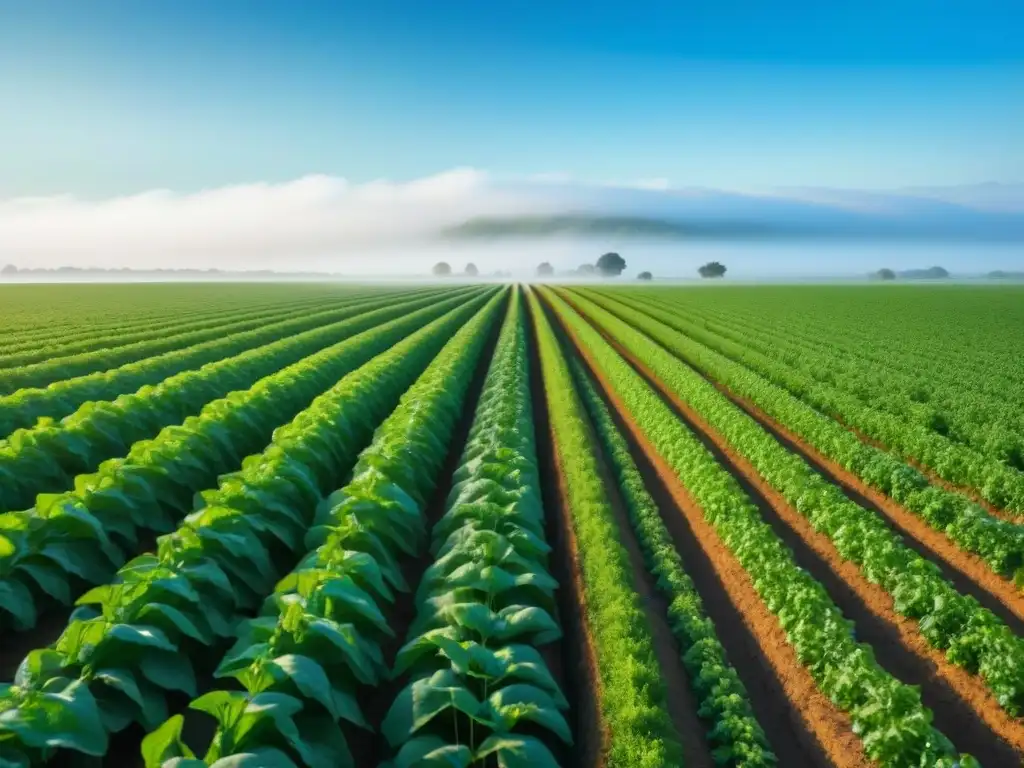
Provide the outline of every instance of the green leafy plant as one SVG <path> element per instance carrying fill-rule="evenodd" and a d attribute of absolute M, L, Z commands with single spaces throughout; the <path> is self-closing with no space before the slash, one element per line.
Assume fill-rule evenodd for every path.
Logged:
<path fill-rule="evenodd" d="M 265 445 L 277 425 L 296 415 L 314 397 L 346 374 L 451 308 L 464 304 L 466 298 L 458 296 L 408 314 L 401 305 L 393 310 L 397 317 L 323 349 L 257 382 L 248 390 L 233 392 L 206 405 L 199 414 L 178 425 L 164 428 L 154 439 L 135 443 L 125 458 L 106 460 L 94 474 L 76 476 L 74 491 L 40 496 L 32 510 L 0 514 L 0 620 L 21 629 L 35 624 L 38 601 L 69 601 L 73 583 L 97 584 L 106 581 L 136 545 L 141 531 L 167 532 L 190 510 L 195 492 L 214 483 L 218 475 L 238 465 L 244 455 Z"/>
<path fill-rule="evenodd" d="M 222 477 L 218 489 L 199 495 L 195 508 L 176 531 L 160 538 L 156 552 L 138 557 L 120 569 L 116 581 L 86 593 L 54 648 L 32 651 L 22 664 L 16 683 L 0 695 L 0 742 L 6 750 L 36 760 L 66 746 L 60 731 L 49 728 L 56 715 L 39 715 L 40 694 L 63 688 L 74 680 L 87 686 L 95 710 L 90 716 L 103 726 L 88 743 L 96 754 L 106 751 L 106 736 L 135 721 L 151 728 L 166 718 L 166 692 L 173 689 L 196 695 L 191 660 L 234 632 L 238 616 L 250 613 L 272 589 L 275 577 L 282 569 L 275 553 L 299 547 L 326 492 L 349 470 L 360 447 L 369 441 L 375 428 L 452 334 L 486 304 L 491 315 L 499 298 L 491 291 L 446 313 L 344 377 L 274 435 L 265 452 L 245 459 L 241 471 Z M 7 724 L 27 721 L 35 726 L 14 731 Z"/>
<path fill-rule="evenodd" d="M 275 754 L 275 759 L 316 768 L 354 764 L 339 721 L 344 720 L 358 727 L 368 727 L 355 696 L 356 685 L 374 685 L 388 675 L 379 644 L 393 633 L 386 618 L 395 590 L 407 589 L 398 562 L 402 556 L 415 554 L 426 540 L 422 510 L 434 484 L 490 329 L 504 296 L 496 296 L 449 340 L 410 388 L 376 432 L 372 443 L 360 454 L 349 483 L 320 502 L 307 535 L 287 541 L 288 549 L 312 548 L 296 568 L 279 581 L 257 617 L 240 624 L 234 646 L 223 658 L 215 674 L 238 681 L 242 692 L 215 691 L 197 699 L 189 706 L 214 716 L 218 724 L 210 745 L 198 766 L 252 753 Z M 181 741 L 182 718 L 173 718 L 145 738 L 142 752 L 149 768 L 183 758 L 195 761 L 195 754 Z M 438 333 L 430 348 L 423 340 L 392 350 L 382 365 L 410 367 L 409 359 L 432 358 L 442 335 Z M 281 703 L 280 716 L 268 718 L 253 708 L 268 695 Z M 364 398 L 381 385 L 382 366 L 363 379 Z M 330 419 L 324 422 L 343 435 L 343 423 Z"/>
<path fill-rule="evenodd" d="M 555 312 L 588 349 L 600 370 L 658 452 L 684 482 L 721 539 L 750 576 L 754 588 L 785 631 L 799 658 L 827 698 L 848 714 L 868 756 L 882 765 L 903 768 L 924 765 L 951 768 L 976 765 L 972 758 L 957 754 L 949 740 L 932 726 L 932 713 L 923 706 L 917 690 L 900 682 L 879 666 L 870 647 L 856 641 L 851 623 L 846 620 L 820 583 L 795 564 L 792 554 L 762 518 L 737 483 L 606 340 L 554 292 L 542 289 Z M 659 364 L 657 345 L 646 346 L 642 335 L 583 299 L 579 305 L 632 349 L 639 349 L 650 366 Z M 687 401 L 696 406 L 694 393 L 686 392 Z"/>

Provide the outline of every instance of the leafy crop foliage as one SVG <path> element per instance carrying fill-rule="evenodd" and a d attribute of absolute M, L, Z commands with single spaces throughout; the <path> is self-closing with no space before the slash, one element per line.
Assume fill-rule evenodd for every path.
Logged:
<path fill-rule="evenodd" d="M 21 389 L 0 399 L 0 435 L 8 436 L 16 429 L 31 427 L 42 417 L 59 418 L 66 416 L 88 401 L 104 401 L 160 381 L 165 378 L 205 363 L 217 361 L 228 355 L 234 355 L 264 343 L 275 341 L 289 334 L 303 332 L 324 324 L 341 322 L 372 309 L 375 300 L 371 299 L 345 307 L 270 326 L 217 339 L 183 350 L 169 352 L 112 369 L 64 379 L 42 387 Z"/>
<path fill-rule="evenodd" d="M 544 539 L 544 512 L 541 501 L 532 419 L 526 334 L 519 300 L 514 302 L 506 319 L 443 516 L 433 528 L 431 549 L 436 559 L 424 575 L 416 595 L 417 617 L 400 652 L 392 675 L 410 680 L 393 703 L 383 723 L 384 735 L 396 751 L 393 767 L 488 765 L 545 767 L 558 765 L 543 737 L 519 732 L 525 726 L 571 744 L 568 726 L 561 712 L 569 706 L 537 647 L 560 637 L 554 614 L 554 592 L 557 586 L 546 568 L 549 548 Z"/>
<path fill-rule="evenodd" d="M 361 453 L 349 483 L 320 502 L 304 544 L 311 549 L 292 572 L 279 581 L 257 617 L 241 624 L 236 643 L 221 662 L 216 675 L 235 680 L 243 690 L 215 690 L 192 701 L 192 708 L 213 716 L 218 726 L 204 758 L 199 761 L 181 736 L 183 717 L 172 717 L 145 739 L 142 750 L 149 768 L 187 759 L 186 765 L 227 765 L 229 759 L 247 759 L 255 765 L 323 767 L 352 765 L 354 761 L 338 721 L 364 728 L 368 725 L 355 697 L 358 685 L 377 685 L 387 674 L 380 643 L 393 634 L 387 618 L 395 591 L 408 589 L 399 566 L 400 558 L 413 555 L 426 544 L 424 509 L 437 477 L 501 299 L 496 297 L 445 345 L 374 435 L 373 443 Z M 301 540 L 288 542 L 294 550 Z"/>
<path fill-rule="evenodd" d="M 664 686 L 655 656 L 651 633 L 632 582 L 629 560 L 621 541 L 601 476 L 582 405 L 574 389 L 571 374 L 550 324 L 534 294 L 530 294 L 530 305 L 535 326 L 554 445 L 565 486 L 564 504 L 571 515 L 585 596 L 587 624 L 595 650 L 601 715 L 610 734 L 606 757 L 607 766 L 657 766 L 681 764 L 681 747 L 667 713 Z"/>
<path fill-rule="evenodd" d="M 369 291 L 357 291 L 348 296 L 344 293 L 330 301 L 321 298 L 313 302 L 307 301 L 279 303 L 271 307 L 250 307 L 217 310 L 194 317 L 185 317 L 147 323 L 134 327 L 117 327 L 107 330 L 93 329 L 86 325 L 67 335 L 58 334 L 35 341 L 7 344 L 0 343 L 0 368 L 7 369 L 62 357 L 76 356 L 83 353 L 131 345 L 144 341 L 195 331 L 215 328 L 222 329 L 232 327 L 235 332 L 245 329 L 245 324 L 254 327 L 332 308 L 340 304 L 372 295 Z M 99 368 L 110 367 L 101 361 Z"/>
<path fill-rule="evenodd" d="M 968 756 L 957 756 L 949 740 L 931 726 L 932 713 L 923 706 L 917 689 L 903 684 L 879 666 L 870 647 L 855 641 L 853 624 L 845 619 L 822 585 L 794 563 L 793 556 L 760 515 L 734 479 L 617 352 L 587 322 L 555 294 L 545 292 L 558 314 L 594 358 L 601 372 L 659 454 L 685 483 L 723 542 L 749 574 L 754 587 L 764 604 L 778 619 L 790 643 L 824 695 L 851 717 L 855 733 L 863 740 L 865 753 L 880 765 L 895 768 L 910 768 L 924 765 L 949 768 L 978 765 Z"/>
<path fill-rule="evenodd" d="M 0 692 L 0 747 L 8 761 L 36 761 L 61 748 L 99 755 L 107 751 L 108 735 L 136 721 L 152 729 L 167 716 L 167 692 L 197 693 L 192 659 L 234 631 L 235 617 L 250 613 L 271 590 L 282 563 L 299 547 L 325 495 L 346 471 L 377 425 L 455 331 L 488 300 L 486 295 L 458 306 L 341 379 L 287 425 L 277 430 L 268 449 L 245 460 L 240 471 L 223 476 L 217 489 L 202 493 L 181 527 L 160 539 L 156 552 L 139 556 L 121 568 L 114 582 L 87 592 L 55 646 L 31 652 L 22 663 L 13 685 Z M 268 692 L 264 697 L 238 704 L 238 696 L 212 694 L 204 699 L 212 711 L 253 724 L 245 715 L 283 719 L 288 706 L 280 694 Z M 493 296 L 482 311 L 493 316 L 499 296 Z"/>
<path fill-rule="evenodd" d="M 1020 314 L 1004 303 L 1022 295 L 990 290 L 975 296 L 969 289 L 959 288 L 929 298 L 929 292 L 895 293 L 890 302 L 901 309 L 898 317 L 862 300 L 873 312 L 853 319 L 842 315 L 825 325 L 833 313 L 817 312 L 813 294 L 793 303 L 811 305 L 799 325 L 783 315 L 778 326 L 751 321 L 732 312 L 725 318 L 660 297 L 645 297 L 642 307 L 626 296 L 634 306 L 670 312 L 670 318 L 654 315 L 691 337 L 766 376 L 812 406 L 839 419 L 951 483 L 970 488 L 991 504 L 1019 515 L 1024 514 L 1024 397 L 1019 372 L 1006 362 L 1022 355 L 1011 339 L 1021 337 Z M 889 327 L 875 337 L 859 338 L 861 328 L 876 318 L 902 324 L 916 309 L 940 298 L 942 315 L 927 315 L 920 321 L 926 329 L 910 337 L 911 344 L 900 345 Z M 924 353 L 924 342 L 946 341 L 947 348 Z M 758 309 L 772 309 L 751 296 Z M 817 326 L 807 329 L 804 320 Z"/>
<path fill-rule="evenodd" d="M 204 345 L 211 341 L 222 340 L 233 335 L 266 325 L 269 318 L 274 323 L 274 317 L 267 318 L 258 313 L 248 313 L 240 319 L 207 325 L 198 329 L 189 330 L 169 329 L 156 338 L 68 355 L 55 354 L 33 363 L 15 363 L 0 370 L 0 392 L 6 395 L 21 389 L 45 386 L 50 383 L 118 367 L 144 358 L 149 359 L 161 356 L 169 352 L 182 351 L 187 355 L 208 350 Z M 301 311 L 282 314 L 278 321 L 298 320 L 318 312 Z M 170 359 L 180 360 L 180 355 Z"/>
<path fill-rule="evenodd" d="M 737 345 L 725 342 L 706 344 L 707 334 L 670 314 L 631 302 L 625 305 L 596 296 L 596 303 L 628 320 L 684 360 L 750 400 L 826 455 L 946 534 L 964 550 L 978 555 L 998 574 L 1024 581 L 1024 528 L 1018 523 L 995 517 L 963 495 L 932 485 L 928 478 L 893 455 L 860 440 L 844 423 L 861 428 L 874 424 L 867 432 L 896 447 L 920 438 L 927 444 L 946 443 L 942 456 L 925 450 L 909 452 L 914 456 L 933 456 L 929 463 L 953 471 L 974 466 L 981 474 L 974 478 L 989 497 L 1017 506 L 1017 485 L 1024 492 L 1023 474 L 921 427 L 869 412 L 852 398 L 819 385 L 809 386 L 807 378 L 770 363 L 752 350 L 736 351 Z M 823 414 L 839 413 L 842 423 Z"/>
<path fill-rule="evenodd" d="M 611 414 L 579 360 L 573 358 L 571 365 L 575 381 L 614 471 L 647 565 L 668 603 L 668 615 L 674 636 L 679 643 L 701 715 L 708 724 L 707 734 L 717 766 L 756 768 L 776 765 L 777 761 L 767 743 L 765 734 L 755 718 L 746 690 L 727 658 L 711 621 L 705 614 L 702 601 L 662 520 L 656 503 L 647 490 L 639 470 L 630 455 L 628 444 L 614 423 Z"/>
<path fill-rule="evenodd" d="M 76 476 L 74 491 L 40 496 L 34 509 L 0 515 L 0 616 L 18 627 L 30 627 L 35 623 L 37 601 L 51 599 L 67 603 L 75 591 L 71 585 L 103 583 L 126 558 L 124 552 L 133 549 L 141 531 L 168 531 L 191 509 L 193 493 L 215 482 L 218 475 L 238 466 L 243 456 L 267 444 L 275 427 L 299 413 L 312 398 L 349 372 L 464 300 L 457 297 L 414 312 L 384 323 L 324 349 L 260 381 L 248 390 L 235 392 L 206 405 L 201 413 L 163 431 L 151 440 L 136 442 L 126 457 L 103 462 L 96 473 Z"/>
<path fill-rule="evenodd" d="M 351 317 L 303 331 L 306 325 L 268 326 L 267 344 L 171 376 L 154 386 L 146 386 L 134 393 L 120 395 L 111 401 L 88 402 L 60 421 L 45 418 L 33 428 L 17 430 L 0 444 L 0 510 L 15 510 L 30 507 L 37 494 L 69 490 L 76 475 L 95 470 L 102 460 L 126 454 L 133 443 L 154 436 L 162 427 L 180 422 L 199 411 L 207 403 L 253 386 L 256 382 L 331 344 L 438 301 L 438 295 L 407 302 L 397 295 L 383 304 L 378 300 L 346 310 Z M 54 393 L 61 388 L 55 384 L 51 389 Z"/>
<path fill-rule="evenodd" d="M 623 344 L 640 355 L 665 384 L 684 399 L 742 455 L 747 457 L 766 481 L 781 492 L 791 505 L 832 541 L 841 556 L 855 563 L 869 581 L 879 585 L 893 597 L 895 612 L 918 622 L 919 630 L 930 644 L 945 653 L 950 661 L 981 677 L 1004 709 L 1014 716 L 1024 711 L 1024 638 L 1017 637 L 995 614 L 956 590 L 942 575 L 937 567 L 905 544 L 879 515 L 852 502 L 836 487 L 817 474 L 797 455 L 789 452 L 748 415 L 738 408 L 703 378 L 649 338 L 585 299 L 580 300 L 581 307 Z M 636 325 L 646 329 L 654 322 L 637 316 Z M 649 329 L 662 335 L 656 326 Z"/>

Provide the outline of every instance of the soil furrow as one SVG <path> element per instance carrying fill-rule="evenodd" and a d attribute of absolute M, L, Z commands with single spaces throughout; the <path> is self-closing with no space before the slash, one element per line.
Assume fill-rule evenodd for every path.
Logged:
<path fill-rule="evenodd" d="M 693 497 L 651 444 L 580 343 L 573 339 L 576 351 L 591 374 L 620 431 L 630 443 L 631 454 L 660 510 L 675 544 L 715 626 L 726 653 L 748 691 L 754 711 L 782 765 L 857 768 L 870 765 L 847 717 L 820 692 L 807 670 L 800 663 L 782 628 L 755 592 L 748 573 L 725 546 Z"/>
<path fill-rule="evenodd" d="M 713 768 L 714 762 L 706 737 L 706 730 L 697 713 L 698 709 L 679 648 L 668 622 L 668 603 L 655 586 L 653 577 L 648 570 L 619 486 L 610 468 L 602 443 L 588 417 L 586 424 L 609 502 L 619 531 L 619 537 L 628 554 L 633 578 L 633 587 L 639 596 L 652 636 L 655 653 L 665 686 L 667 709 L 681 741 L 685 765 L 689 768 Z M 575 350 L 554 315 L 546 305 L 542 305 L 566 354 L 575 355 Z"/>
<path fill-rule="evenodd" d="M 920 687 L 922 701 L 933 712 L 935 726 L 952 740 L 958 750 L 972 754 L 986 765 L 1018 765 L 1024 752 L 1024 726 L 1005 713 L 981 681 L 946 660 L 943 654 L 930 646 L 918 631 L 915 623 L 896 614 L 891 595 L 866 579 L 855 564 L 843 559 L 826 536 L 817 532 L 783 497 L 762 479 L 751 463 L 732 449 L 731 445 L 680 398 L 672 392 L 635 356 L 594 325 L 637 371 L 734 477 L 757 505 L 767 523 L 793 552 L 797 563 L 822 583 L 844 615 L 855 622 L 857 639 L 874 647 L 879 664 L 901 681 Z"/>
<path fill-rule="evenodd" d="M 557 654 L 548 652 L 545 657 L 571 706 L 567 717 L 575 742 L 559 763 L 570 768 L 601 768 L 605 763 L 609 734 L 600 712 L 600 694 L 596 655 L 588 624 L 584 590 L 568 503 L 566 483 L 550 422 L 541 368 L 537 335 L 532 312 L 526 312 L 529 331 L 530 386 L 536 436 L 536 444 L 543 505 L 546 513 L 546 538 L 551 547 L 550 572 L 559 585 L 557 596 L 558 620 L 564 634 Z"/>

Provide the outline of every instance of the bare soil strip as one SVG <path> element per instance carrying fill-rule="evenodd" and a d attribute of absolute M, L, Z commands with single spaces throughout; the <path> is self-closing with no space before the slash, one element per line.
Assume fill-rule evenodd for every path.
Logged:
<path fill-rule="evenodd" d="M 656 451 L 579 342 L 573 339 L 578 353 L 590 371 L 619 428 L 630 442 L 631 452 L 660 510 L 684 562 L 700 593 L 729 658 L 748 691 L 754 711 L 783 766 L 837 766 L 841 768 L 862 768 L 870 764 L 846 714 L 838 710 L 819 690 L 807 670 L 799 662 L 781 627 L 757 594 L 747 573 L 722 542 L 689 492 Z"/>
<path fill-rule="evenodd" d="M 822 583 L 844 614 L 855 622 L 858 639 L 871 645 L 881 666 L 902 681 L 920 687 L 923 703 L 933 711 L 935 726 L 952 740 L 959 751 L 968 752 L 987 765 L 1018 765 L 1024 752 L 1024 725 L 1007 715 L 980 680 L 947 661 L 942 653 L 931 647 L 918 631 L 915 623 L 896 614 L 891 596 L 865 578 L 856 565 L 843 559 L 826 536 L 815 531 L 808 521 L 763 480 L 752 465 L 732 449 L 728 442 L 660 381 L 637 357 L 606 336 L 616 349 L 637 370 L 738 481 L 759 508 L 763 517 L 793 552 L 798 563 Z"/>
<path fill-rule="evenodd" d="M 620 540 L 628 553 L 634 585 L 652 633 L 655 653 L 665 685 L 667 709 L 681 741 L 685 765 L 689 768 L 714 768 L 715 764 L 706 737 L 706 727 L 697 714 L 699 708 L 694 698 L 688 674 L 683 664 L 680 650 L 668 622 L 668 603 L 655 586 L 653 577 L 648 570 L 617 481 L 610 469 L 605 451 L 591 421 L 587 419 L 587 427 L 599 466 L 602 481 L 618 527 Z M 576 355 L 575 349 L 567 339 L 557 319 L 547 306 L 543 306 L 566 355 Z"/>
<path fill-rule="evenodd" d="M 551 428 L 541 369 L 536 330 L 531 312 L 526 311 L 529 328 L 530 381 L 542 499 L 547 516 L 547 541 L 552 547 L 549 570 L 561 588 L 557 589 L 558 620 L 564 634 L 559 653 L 546 652 L 545 658 L 571 704 L 568 719 L 574 741 L 573 747 L 564 754 L 555 753 L 561 765 L 571 768 L 600 768 L 605 765 L 610 734 L 600 712 L 600 691 L 595 649 L 589 627 L 583 582 L 577 554 L 577 545 L 568 505 L 565 477 Z"/>
<path fill-rule="evenodd" d="M 1015 634 L 1024 636 L 1024 594 L 1010 581 L 997 575 L 980 557 L 962 550 L 950 539 L 893 499 L 871 487 L 854 474 L 819 452 L 800 436 L 765 413 L 750 401 L 735 395 L 722 385 L 712 381 L 717 388 L 791 451 L 799 455 L 822 476 L 842 489 L 852 501 L 885 517 L 903 537 L 906 544 L 927 559 L 932 560 L 958 591 L 972 596 L 1003 620 Z"/>
<path fill-rule="evenodd" d="M 969 486 L 959 485 L 946 480 L 939 476 L 934 470 L 914 459 L 898 454 L 904 462 L 913 467 L 926 477 L 930 483 L 951 492 L 963 495 L 982 508 L 993 517 L 1015 523 L 1022 523 L 1022 516 L 1000 508 L 982 497 L 978 490 Z M 856 428 L 849 425 L 841 418 L 832 414 L 827 414 L 853 434 L 865 444 L 886 452 L 891 453 L 893 449 L 884 443 L 867 435 Z"/>

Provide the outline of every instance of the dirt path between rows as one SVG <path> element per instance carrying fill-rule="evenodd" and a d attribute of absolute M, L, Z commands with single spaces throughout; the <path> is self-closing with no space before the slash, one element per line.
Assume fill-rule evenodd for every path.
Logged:
<path fill-rule="evenodd" d="M 920 472 L 930 483 L 948 491 L 965 496 L 978 505 L 994 517 L 1011 522 L 1020 523 L 1024 522 L 1024 515 L 1000 508 L 985 499 L 977 489 L 970 486 L 956 484 L 941 477 L 935 470 L 912 457 L 906 456 L 902 451 L 898 452 L 882 441 L 872 437 L 857 428 L 850 425 L 839 414 L 819 408 L 803 400 L 798 393 L 791 391 L 787 388 L 770 380 L 774 384 L 788 392 L 813 410 L 837 422 L 859 439 L 864 444 L 887 453 L 895 453 L 900 459 Z M 690 338 L 686 332 L 678 327 L 656 317 L 648 315 L 651 319 L 661 323 L 681 334 Z M 743 361 L 719 350 L 712 350 L 737 364 L 747 367 Z M 970 448 L 969 444 L 946 437 L 955 443 Z M 870 404 L 865 403 L 865 407 L 871 408 Z M 749 347 L 755 352 L 757 348 Z"/>
<path fill-rule="evenodd" d="M 648 570 L 619 485 L 610 468 L 603 444 L 581 404 L 592 446 L 599 466 L 600 476 L 618 528 L 620 541 L 625 548 L 629 558 L 633 586 L 640 598 L 640 602 L 651 631 L 656 658 L 665 684 L 666 703 L 670 718 L 680 738 L 685 765 L 689 768 L 714 768 L 715 764 L 706 737 L 706 729 L 697 713 L 699 707 L 695 701 L 688 674 L 683 664 L 681 653 L 668 621 L 668 602 L 655 586 L 653 576 Z M 576 351 L 548 306 L 542 304 L 565 354 L 575 355 Z"/>
<path fill-rule="evenodd" d="M 620 429 L 630 444 L 631 452 L 658 507 L 690 575 L 696 585 L 728 656 L 748 691 L 756 717 L 764 729 L 782 766 L 861 768 L 872 765 L 863 752 L 861 741 L 854 735 L 849 717 L 835 707 L 820 691 L 807 669 L 800 663 L 782 628 L 757 594 L 747 572 L 726 547 L 704 515 L 703 510 L 647 438 L 585 348 L 566 328 Z"/>
<path fill-rule="evenodd" d="M 559 585 L 557 592 L 558 620 L 563 632 L 560 653 L 544 656 L 570 704 L 568 720 L 575 742 L 567 754 L 557 756 L 560 764 L 569 768 L 602 768 L 605 764 L 610 735 L 600 710 L 600 687 L 595 649 L 589 626 L 584 587 L 577 552 L 577 544 L 569 509 L 566 482 L 550 420 L 541 366 L 533 308 L 527 310 L 530 386 L 535 428 L 538 465 L 544 509 L 546 513 L 546 538 L 552 549 L 550 572 Z"/>
<path fill-rule="evenodd" d="M 1024 636 L 1024 594 L 1009 580 L 995 573 L 979 556 L 963 551 L 943 533 L 933 528 L 914 513 L 820 452 L 802 437 L 775 419 L 750 400 L 734 393 L 725 385 L 664 347 L 662 348 L 708 382 L 754 419 L 779 442 L 798 455 L 819 474 L 842 490 L 851 501 L 884 517 L 904 537 L 904 543 L 923 557 L 934 562 L 948 581 L 961 593 L 972 596 L 982 605 L 999 617 L 1017 636 Z M 883 449 L 883 445 L 874 443 L 851 429 L 863 441 Z"/>
<path fill-rule="evenodd" d="M 892 597 L 866 579 L 855 564 L 844 560 L 827 537 L 819 532 L 773 488 L 765 482 L 751 463 L 732 449 L 731 445 L 680 398 L 672 392 L 638 358 L 608 336 L 597 324 L 593 325 L 672 408 L 676 414 L 736 479 L 758 507 L 763 517 L 794 554 L 797 563 L 823 584 L 843 613 L 855 622 L 858 640 L 871 644 L 882 667 L 901 680 L 920 687 L 923 702 L 934 712 L 936 727 L 948 736 L 960 750 L 969 753 L 988 765 L 1018 765 L 1024 752 L 1024 726 L 1003 711 L 981 680 L 947 661 L 942 653 L 932 648 L 918 632 L 916 624 L 894 613 Z"/>

